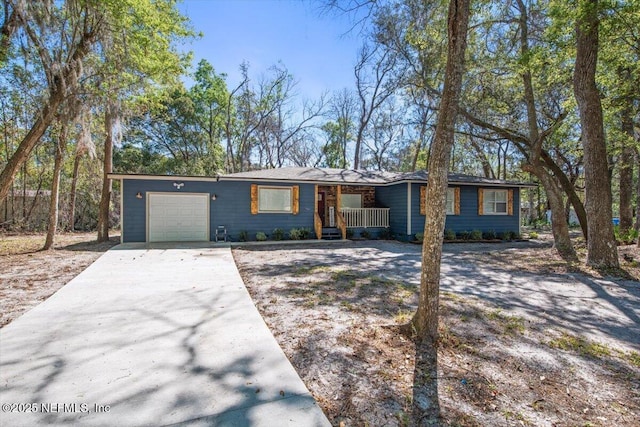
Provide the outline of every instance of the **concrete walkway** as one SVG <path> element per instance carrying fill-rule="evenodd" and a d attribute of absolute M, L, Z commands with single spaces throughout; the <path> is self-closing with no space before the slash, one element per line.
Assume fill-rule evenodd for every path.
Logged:
<path fill-rule="evenodd" d="M 238 273 L 229 248 L 209 245 L 155 245 L 125 244 L 108 251 L 92 265 L 46 301 L 0 330 L 0 426 L 60 425 L 141 426 L 181 425 L 238 426 L 326 426 L 330 424 L 280 348 L 257 311 Z"/>

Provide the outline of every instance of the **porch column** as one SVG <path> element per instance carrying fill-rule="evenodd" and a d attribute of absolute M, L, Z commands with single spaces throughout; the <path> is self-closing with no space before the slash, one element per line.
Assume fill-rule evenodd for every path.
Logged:
<path fill-rule="evenodd" d="M 340 230 L 342 235 L 342 240 L 346 239 L 346 225 L 340 209 L 341 203 L 341 185 L 336 185 L 336 206 L 335 210 L 336 220 L 336 224 Z"/>
<path fill-rule="evenodd" d="M 318 213 L 318 186 L 317 183 L 314 187 L 314 229 L 317 239 L 320 240 L 322 239 L 322 221 Z"/>

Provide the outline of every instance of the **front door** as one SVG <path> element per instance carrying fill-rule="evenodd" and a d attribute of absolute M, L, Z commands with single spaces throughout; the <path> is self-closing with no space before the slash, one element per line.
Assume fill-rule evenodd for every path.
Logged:
<path fill-rule="evenodd" d="M 326 193 L 324 192 L 318 192 L 317 201 L 318 199 L 317 206 L 317 211 L 321 219 L 322 224 L 324 227 L 325 223 L 325 209 Z"/>

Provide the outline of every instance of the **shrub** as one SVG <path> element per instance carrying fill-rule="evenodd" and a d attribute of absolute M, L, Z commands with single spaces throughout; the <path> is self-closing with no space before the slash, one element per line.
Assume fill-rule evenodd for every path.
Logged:
<path fill-rule="evenodd" d="M 244 242 L 248 241 L 248 232 L 245 230 L 241 230 L 239 233 L 239 241 Z"/>
<path fill-rule="evenodd" d="M 631 244 L 638 236 L 638 231 L 633 228 L 630 229 L 626 232 L 621 232 L 619 225 L 615 225 L 614 230 L 615 238 L 618 244 Z"/>
<path fill-rule="evenodd" d="M 537 239 L 539 236 L 540 235 L 536 232 L 535 231 L 531 231 L 530 233 L 529 231 L 529 238 L 532 239 Z"/>
<path fill-rule="evenodd" d="M 508 241 L 510 241 L 515 240 L 520 238 L 519 233 L 514 231 L 507 231 L 503 233 L 503 240 Z"/>
<path fill-rule="evenodd" d="M 259 241 L 266 241 L 267 239 L 267 235 L 263 232 L 257 232 L 256 235 L 256 240 Z"/>
<path fill-rule="evenodd" d="M 488 231 L 483 233 L 483 238 L 487 240 L 493 240 L 497 238 L 497 235 L 495 231 L 494 230 L 490 230 Z"/>
<path fill-rule="evenodd" d="M 462 240 L 467 240 L 470 238 L 470 234 L 472 234 L 468 231 L 462 231 L 457 234 L 457 237 Z"/>
<path fill-rule="evenodd" d="M 347 239 L 352 239 L 354 237 L 354 233 L 353 229 L 348 228 L 347 230 L 346 228 L 346 235 Z"/>
<path fill-rule="evenodd" d="M 292 228 L 289 232 L 289 238 L 292 240 L 301 240 L 302 238 L 302 229 Z"/>
<path fill-rule="evenodd" d="M 379 238 L 385 240 L 391 240 L 393 239 L 393 235 L 390 229 L 388 228 L 384 228 L 379 234 Z"/>
<path fill-rule="evenodd" d="M 470 239 L 473 240 L 481 240 L 483 236 L 483 235 L 481 231 L 476 229 L 476 230 L 471 231 L 470 235 Z"/>
<path fill-rule="evenodd" d="M 309 239 L 311 235 L 311 229 L 309 228 L 300 228 L 299 230 L 301 239 L 304 240 Z"/>
<path fill-rule="evenodd" d="M 444 239 L 447 240 L 455 240 L 456 238 L 456 234 L 453 230 L 449 229 L 446 229 L 444 232 Z"/>
<path fill-rule="evenodd" d="M 360 232 L 360 236 L 365 239 L 369 239 L 371 238 L 371 234 L 368 230 L 364 230 Z"/>
<path fill-rule="evenodd" d="M 285 234 L 283 230 L 279 228 L 275 228 L 272 233 L 272 236 L 273 240 L 279 241 L 284 239 L 284 236 Z"/>
<path fill-rule="evenodd" d="M 420 232 L 421 233 L 415 233 L 415 240 L 419 242 L 422 242 L 424 239 L 424 233 Z"/>

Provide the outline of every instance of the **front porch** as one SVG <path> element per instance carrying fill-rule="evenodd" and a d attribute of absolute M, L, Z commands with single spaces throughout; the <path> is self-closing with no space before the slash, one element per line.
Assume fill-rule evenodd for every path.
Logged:
<path fill-rule="evenodd" d="M 376 207 L 375 186 L 321 185 L 315 185 L 315 196 L 314 229 L 317 239 L 337 237 L 338 232 L 342 239 L 346 239 L 346 229 L 351 228 L 389 228 L 389 208 Z"/>

